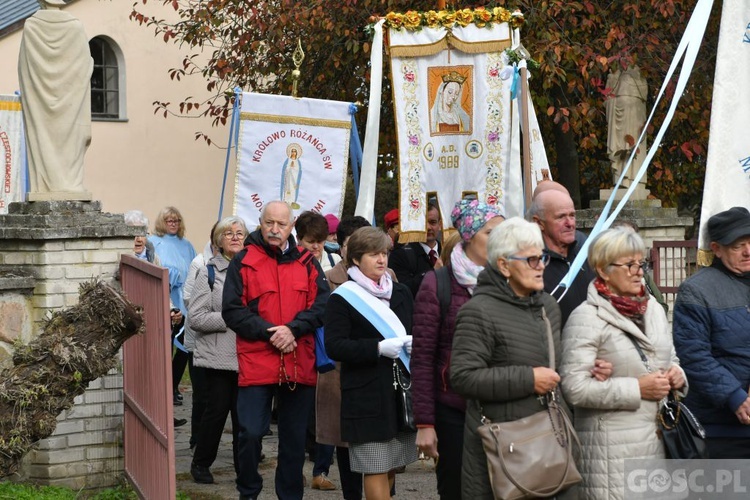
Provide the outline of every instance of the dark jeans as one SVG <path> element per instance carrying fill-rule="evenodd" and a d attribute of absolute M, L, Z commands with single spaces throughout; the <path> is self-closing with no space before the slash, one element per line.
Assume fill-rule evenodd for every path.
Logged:
<path fill-rule="evenodd" d="M 292 392 L 286 384 L 279 385 L 269 385 L 242 387 L 238 388 L 237 405 L 239 426 L 238 451 L 239 473 L 237 479 L 237 489 L 241 496 L 254 498 L 258 496 L 263 486 L 262 478 L 258 472 L 261 450 L 261 439 L 266 433 L 270 425 L 272 399 L 276 396 L 278 411 L 278 461 L 275 478 L 275 493 L 280 500 L 301 500 L 304 492 L 303 479 L 303 469 L 305 458 L 305 436 L 309 415 L 314 403 L 315 387 L 298 384 Z"/>
<path fill-rule="evenodd" d="M 188 369 L 190 374 L 192 390 L 191 426 L 190 447 L 193 448 L 196 444 L 201 426 L 201 420 L 207 404 L 208 391 L 206 387 L 207 381 L 206 382 L 205 368 L 193 366 L 193 357 L 191 352 L 188 362 Z"/>
<path fill-rule="evenodd" d="M 441 500 L 461 499 L 461 476 L 463 445 L 463 437 L 465 418 L 465 412 L 440 403 L 436 401 L 435 414 L 435 430 L 438 441 L 437 445 L 439 456 L 435 469 L 437 478 L 437 487 Z"/>
<path fill-rule="evenodd" d="M 336 454 L 341 484 L 342 493 L 344 500 L 362 500 L 363 480 L 362 474 L 351 471 L 350 465 L 349 450 L 345 447 L 336 447 Z"/>
<path fill-rule="evenodd" d="M 239 425 L 237 415 L 237 383 L 238 377 L 237 372 L 226 370 L 220 370 L 205 368 L 205 372 L 208 392 L 208 401 L 203 415 L 193 458 L 193 464 L 209 468 L 215 461 L 228 414 L 231 414 L 233 437 L 233 456 L 236 473 L 238 469 L 237 449 Z"/>
<path fill-rule="evenodd" d="M 746 438 L 706 438 L 705 442 L 707 447 L 708 455 L 709 459 L 750 459 L 750 439 Z"/>
<path fill-rule="evenodd" d="M 314 450 L 314 458 L 313 477 L 315 477 L 324 474 L 328 475 L 330 467 L 333 461 L 333 457 L 335 449 L 335 446 L 316 443 Z"/>
<path fill-rule="evenodd" d="M 174 352 L 172 360 L 172 379 L 173 393 L 178 392 L 181 379 L 188 364 L 189 357 L 190 357 L 189 353 L 178 348 L 174 347 Z M 184 324 L 184 319 L 180 324 L 173 326 L 171 334 L 172 345 L 174 345 L 174 339 Z"/>

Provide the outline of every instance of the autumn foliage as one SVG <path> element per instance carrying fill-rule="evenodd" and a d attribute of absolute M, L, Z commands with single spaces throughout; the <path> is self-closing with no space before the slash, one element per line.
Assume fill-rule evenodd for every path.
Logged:
<path fill-rule="evenodd" d="M 329 0 L 141 0 L 133 6 L 131 19 L 155 30 L 155 35 L 166 42 L 181 44 L 186 53 L 182 66 L 168 70 L 174 79 L 202 77 L 212 98 L 201 102 L 189 97 L 176 104 L 166 100 L 154 103 L 158 112 L 212 116 L 215 125 L 226 124 L 231 109 L 232 89 L 237 86 L 244 89 L 277 94 L 291 94 L 292 53 L 299 38 L 306 54 L 299 86 L 302 96 L 368 103 L 371 36 L 366 28 L 373 18 L 397 11 L 437 9 L 437 1 Z M 510 10 L 520 9 L 526 18 L 521 40 L 540 66 L 531 79 L 531 90 L 554 175 L 575 192 L 580 184 L 583 201 L 597 196 L 599 188 L 611 187 L 612 179 L 606 152 L 607 131 L 604 102 L 611 92 L 605 85 L 609 71 L 638 64 L 648 82 L 650 110 L 697 0 L 628 0 L 614 1 L 526 0 L 504 2 L 448 2 L 448 8 L 503 6 Z M 670 128 L 648 172 L 648 188 L 668 206 L 697 207 L 701 200 L 707 149 L 717 39 L 721 2 L 717 2 L 689 83 Z M 386 68 L 383 91 L 380 150 L 386 160 L 396 153 L 390 86 Z M 675 91 L 672 81 L 652 123 L 658 128 Z M 364 129 L 365 111 L 358 115 L 360 131 Z M 207 139 L 211 133 L 197 133 Z"/>

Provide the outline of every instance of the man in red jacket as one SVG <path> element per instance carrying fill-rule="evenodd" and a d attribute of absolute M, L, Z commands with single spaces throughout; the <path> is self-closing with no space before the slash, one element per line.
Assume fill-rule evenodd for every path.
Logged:
<path fill-rule="evenodd" d="M 321 325 L 326 301 L 330 290 L 324 274 L 314 256 L 299 246 L 291 235 L 293 220 L 291 208 L 283 201 L 274 201 L 265 205 L 260 217 L 260 227 L 246 239 L 246 248 L 234 257 L 228 268 L 224 286 L 222 315 L 227 327 L 236 333 L 239 370 L 238 409 L 239 428 L 237 488 L 241 499 L 256 499 L 262 488 L 262 479 L 258 471 L 261 452 L 261 439 L 270 426 L 272 398 L 277 397 L 279 443 L 275 490 L 278 499 L 303 499 L 303 469 L 305 454 L 305 435 L 309 414 L 313 406 L 316 380 L 314 330 Z"/>

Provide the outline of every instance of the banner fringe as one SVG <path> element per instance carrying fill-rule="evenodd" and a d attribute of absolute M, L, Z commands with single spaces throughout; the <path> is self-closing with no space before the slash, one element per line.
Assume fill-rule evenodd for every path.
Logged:
<path fill-rule="evenodd" d="M 710 250 L 698 249 L 696 259 L 696 263 L 699 268 L 703 267 L 707 267 L 711 266 L 714 258 L 714 253 Z"/>
<path fill-rule="evenodd" d="M 447 36 L 437 42 L 430 44 L 402 46 L 390 46 L 389 49 L 391 57 L 422 57 L 436 54 L 450 47 L 469 54 L 473 54 L 499 52 L 503 51 L 511 46 L 511 40 L 472 42 L 463 41 L 452 36 Z"/>

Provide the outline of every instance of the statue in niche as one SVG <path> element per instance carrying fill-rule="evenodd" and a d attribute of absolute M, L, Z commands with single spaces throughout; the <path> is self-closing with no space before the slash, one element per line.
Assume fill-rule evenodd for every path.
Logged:
<path fill-rule="evenodd" d="M 39 0 L 42 9 L 26 20 L 20 49 L 18 68 L 23 114 L 25 124 L 30 186 L 29 201 L 42 200 L 91 200 L 91 195 L 83 188 L 83 170 L 84 156 L 91 139 L 90 83 L 93 67 L 88 41 L 81 22 L 70 14 L 59 9 L 66 4 L 63 0 Z"/>
<path fill-rule="evenodd" d="M 608 138 L 607 143 L 608 155 L 612 163 L 614 183 L 618 180 L 634 148 L 636 149 L 636 156 L 628 169 L 622 182 L 622 186 L 627 187 L 631 185 L 644 160 L 648 148 L 646 138 L 636 145 L 647 118 L 646 100 L 647 96 L 647 83 L 641 74 L 638 66 L 634 66 L 624 71 L 619 70 L 609 75 L 606 85 L 612 92 L 611 96 L 605 102 L 608 125 Z M 645 176 L 639 182 L 645 189 Z"/>

